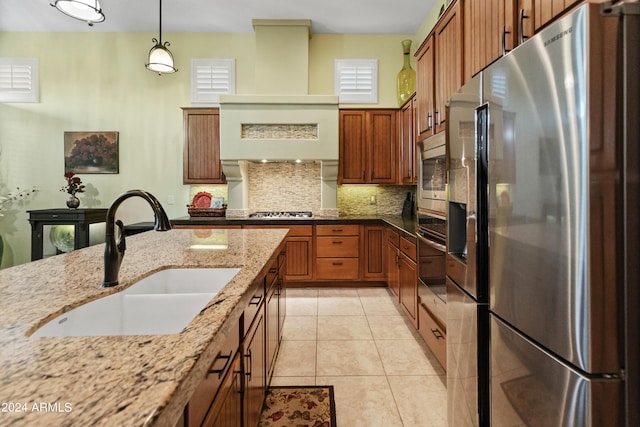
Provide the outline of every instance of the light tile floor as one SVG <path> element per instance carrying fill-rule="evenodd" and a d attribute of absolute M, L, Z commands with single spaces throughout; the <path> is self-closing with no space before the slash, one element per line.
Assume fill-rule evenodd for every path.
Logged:
<path fill-rule="evenodd" d="M 446 427 L 446 375 L 438 362 L 404 315 L 392 293 L 386 288 L 322 288 L 318 289 L 287 289 L 287 315 L 284 327 L 282 344 L 276 363 L 271 385 L 334 385 L 338 427 L 380 426 L 431 427 Z"/>

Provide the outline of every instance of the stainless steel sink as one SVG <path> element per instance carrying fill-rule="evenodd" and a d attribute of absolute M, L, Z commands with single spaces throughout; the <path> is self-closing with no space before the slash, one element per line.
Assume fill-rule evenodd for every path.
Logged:
<path fill-rule="evenodd" d="M 159 335 L 179 333 L 233 278 L 241 270 L 238 268 L 188 268 L 162 270 L 139 281 L 122 291 L 77 307 L 55 318 L 37 330 L 31 337 L 100 336 L 149 335 Z"/>

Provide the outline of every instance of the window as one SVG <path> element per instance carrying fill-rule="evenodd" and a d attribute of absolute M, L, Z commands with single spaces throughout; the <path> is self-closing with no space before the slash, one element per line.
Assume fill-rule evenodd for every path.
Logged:
<path fill-rule="evenodd" d="M 335 95 L 339 95 L 339 103 L 378 103 L 377 88 L 378 84 L 377 69 L 377 59 L 336 59 L 334 63 Z"/>
<path fill-rule="evenodd" d="M 0 102 L 39 102 L 39 95 L 38 58 L 20 58 L 0 57 Z"/>
<path fill-rule="evenodd" d="M 219 94 L 231 94 L 235 93 L 235 59 L 212 59 L 202 58 L 202 59 L 191 59 L 191 100 L 192 104 L 219 104 Z"/>

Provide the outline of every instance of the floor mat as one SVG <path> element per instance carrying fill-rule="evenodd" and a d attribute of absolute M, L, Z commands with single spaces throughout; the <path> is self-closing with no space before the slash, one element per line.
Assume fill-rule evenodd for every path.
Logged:
<path fill-rule="evenodd" d="M 336 427 L 336 422 L 333 386 L 287 386 L 285 387 L 270 387 L 267 391 L 259 425 L 261 427 L 282 427 L 286 426 L 305 427 Z"/>

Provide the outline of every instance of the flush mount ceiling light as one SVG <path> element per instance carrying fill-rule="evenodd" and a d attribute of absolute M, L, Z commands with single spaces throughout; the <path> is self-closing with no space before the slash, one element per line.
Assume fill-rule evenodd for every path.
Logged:
<path fill-rule="evenodd" d="M 159 0 L 160 9 L 159 18 L 159 35 L 158 39 L 154 38 L 152 40 L 155 44 L 149 52 L 148 63 L 145 64 L 146 68 L 159 74 L 168 73 L 173 73 L 178 71 L 174 66 L 173 56 L 167 47 L 171 44 L 168 42 L 162 43 L 162 0 Z"/>
<path fill-rule="evenodd" d="M 103 22 L 105 18 L 98 0 L 57 0 L 50 2 L 51 6 L 55 7 L 64 14 L 73 18 L 87 22 L 89 26 L 93 26 L 93 24 Z"/>

